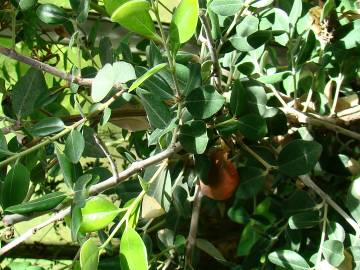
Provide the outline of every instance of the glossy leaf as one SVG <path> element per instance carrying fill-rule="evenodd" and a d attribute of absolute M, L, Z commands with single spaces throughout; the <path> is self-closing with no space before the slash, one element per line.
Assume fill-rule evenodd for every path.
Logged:
<path fill-rule="evenodd" d="M 185 99 L 185 105 L 189 112 L 197 119 L 203 119 L 208 118 L 220 110 L 223 105 L 225 101 L 225 98 L 217 92 L 213 86 L 208 85 L 206 86 L 194 89 Z"/>
<path fill-rule="evenodd" d="M 239 119 L 239 127 L 238 127 L 240 131 L 246 138 L 254 141 L 262 139 L 267 133 L 267 127 L 265 119 L 260 116 L 256 114 L 247 114 Z"/>
<path fill-rule="evenodd" d="M 144 74 L 140 77 L 130 86 L 129 91 L 135 90 L 137 88 L 146 80 L 150 77 L 158 72 L 162 69 L 166 67 L 167 65 L 166 63 L 162 63 L 155 66 L 149 70 Z"/>
<path fill-rule="evenodd" d="M 297 253 L 293 251 L 289 250 L 282 250 L 284 251 L 279 251 L 273 252 L 268 255 L 269 259 L 272 263 L 282 267 L 289 270 L 306 270 L 310 269 L 310 267 L 303 257 L 301 256 Z"/>
<path fill-rule="evenodd" d="M 16 205 L 22 202 L 25 198 L 28 191 L 29 186 L 30 182 L 30 173 L 26 167 L 20 163 L 16 163 L 10 170 L 7 174 L 4 181 L 1 192 L 2 192 L 2 205 L 4 209 L 11 206 Z"/>
<path fill-rule="evenodd" d="M 20 214 L 24 215 L 36 212 L 48 211 L 54 208 L 62 202 L 68 196 L 63 192 L 54 192 L 45 195 L 37 199 L 31 200 L 31 201 L 16 205 L 11 206 L 5 209 L 6 212 L 8 212 L 16 214 Z"/>
<path fill-rule="evenodd" d="M 99 255 L 99 248 L 98 248 L 94 239 L 90 238 L 86 241 L 86 242 L 82 244 L 80 252 L 80 261 L 81 269 L 84 270 L 96 270 L 98 269 Z"/>
<path fill-rule="evenodd" d="M 148 117 L 151 126 L 154 127 L 164 129 L 171 122 L 172 118 L 171 112 L 170 111 L 168 107 L 161 101 L 159 97 L 145 90 L 138 88 L 136 92 L 140 97 Z"/>
<path fill-rule="evenodd" d="M 123 4 L 131 0 L 103 0 L 105 8 L 108 14 L 110 15 L 119 7 Z"/>
<path fill-rule="evenodd" d="M 181 44 L 187 41 L 194 35 L 198 21 L 199 11 L 198 0 L 181 0 L 180 4 L 177 7 L 172 17 L 172 20 L 170 26 L 170 34 L 178 34 L 178 39 Z"/>
<path fill-rule="evenodd" d="M 157 35 L 154 23 L 149 13 L 150 5 L 148 1 L 144 0 L 133 0 L 125 3 L 119 6 L 113 13 L 111 17 L 111 20 L 118 23 L 129 30 L 154 40 L 160 41 L 162 39 Z"/>
<path fill-rule="evenodd" d="M 284 174 L 290 176 L 296 176 L 305 174 L 312 170 L 316 164 L 319 158 L 322 151 L 322 146 L 316 142 L 313 141 L 295 140 L 286 145 L 280 153 L 278 158 L 279 170 Z"/>
<path fill-rule="evenodd" d="M 49 118 L 45 118 L 36 123 L 31 130 L 31 134 L 35 136 L 43 137 L 60 131 L 64 129 L 66 127 L 65 126 L 63 122 L 60 118 L 50 117 Z"/>
<path fill-rule="evenodd" d="M 223 16 L 231 16 L 236 14 L 242 7 L 244 3 L 244 1 L 242 0 L 213 0 L 209 6 L 210 8 L 215 14 Z"/>
<path fill-rule="evenodd" d="M 344 253 L 344 247 L 342 242 L 335 240 L 328 240 L 324 242 L 323 247 L 323 253 L 325 258 L 329 263 L 335 267 L 337 267 L 342 263 L 345 258 Z"/>
<path fill-rule="evenodd" d="M 148 268 L 147 253 L 146 248 L 143 241 L 140 236 L 135 230 L 131 228 L 127 228 L 124 232 L 121 238 L 120 245 L 120 265 L 122 270 L 147 270 Z"/>
<path fill-rule="evenodd" d="M 83 135 L 78 131 L 74 129 L 69 135 L 66 140 L 65 145 L 64 153 L 72 163 L 77 163 L 81 157 L 82 154 L 85 146 L 85 141 Z"/>
<path fill-rule="evenodd" d="M 37 98 L 42 94 L 46 92 L 47 88 L 43 73 L 41 71 L 31 68 L 25 75 L 18 80 L 13 89 L 11 93 L 12 97 L 12 106 L 15 113 L 19 118 L 30 115 L 34 111 Z"/>
<path fill-rule="evenodd" d="M 97 196 L 89 199 L 81 210 L 82 214 L 82 222 L 80 227 L 80 231 L 85 232 L 90 232 L 97 231 L 104 228 L 114 220 L 115 218 L 122 210 L 117 207 L 111 202 L 103 197 Z"/>
<path fill-rule="evenodd" d="M 37 15 L 41 21 L 47 24 L 62 24 L 68 20 L 68 16 L 64 9 L 61 8 L 53 4 L 43 4 L 38 7 L 37 12 L 36 10 Z"/>
<path fill-rule="evenodd" d="M 179 141 L 186 151 L 196 154 L 201 154 L 205 152 L 209 139 L 207 135 L 207 131 L 205 123 L 202 121 L 197 120 L 189 122 L 188 122 L 181 126 L 180 128 Z"/>

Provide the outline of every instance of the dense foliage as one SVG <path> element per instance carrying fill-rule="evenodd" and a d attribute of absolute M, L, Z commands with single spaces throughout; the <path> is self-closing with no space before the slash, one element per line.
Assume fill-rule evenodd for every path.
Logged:
<path fill-rule="evenodd" d="M 357 92 L 360 88 L 360 2 L 355 0 L 207 0 L 164 1 L 160 0 L 71 0 L 67 1 L 7 0 L 0 2 L 0 75 L 1 106 L 0 159 L 0 199 L 3 217 L 0 255 L 5 259 L 46 226 L 66 227 L 79 250 L 73 254 L 73 261 L 61 269 L 105 270 L 186 269 L 341 269 L 360 269 L 360 139 L 359 126 L 360 106 Z M 9 263 L 6 268 L 19 270 L 44 269 L 42 264 L 30 260 L 20 263 Z M 15 223 L 28 223 L 29 231 L 17 234 Z M 44 215 L 43 222 L 34 222 L 33 218 Z M 52 270 L 58 265 L 54 259 Z"/>

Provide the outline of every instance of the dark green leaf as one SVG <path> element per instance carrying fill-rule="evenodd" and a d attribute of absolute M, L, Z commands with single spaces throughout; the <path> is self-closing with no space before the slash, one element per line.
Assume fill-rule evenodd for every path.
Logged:
<path fill-rule="evenodd" d="M 242 168 L 239 170 L 239 174 L 241 177 L 241 181 L 239 186 L 236 192 L 236 198 L 243 199 L 247 199 L 252 197 L 256 195 L 259 191 L 263 189 L 265 183 L 265 179 L 266 175 L 263 170 L 260 169 L 256 167 L 244 167 L 246 168 Z"/>
<path fill-rule="evenodd" d="M 319 158 L 322 151 L 322 146 L 314 141 L 294 140 L 285 146 L 283 150 L 280 152 L 278 160 L 279 170 L 284 174 L 290 176 L 297 176 L 305 174 L 312 170 L 316 164 Z"/>
<path fill-rule="evenodd" d="M 122 270 L 148 270 L 147 252 L 144 243 L 139 235 L 135 230 L 131 228 L 127 228 L 124 232 L 121 239 L 120 244 L 120 264 Z"/>
<path fill-rule="evenodd" d="M 306 61 L 310 59 L 312 53 L 316 45 L 316 41 L 315 34 L 314 35 L 313 31 L 309 31 L 307 35 L 305 44 L 302 46 L 297 59 L 297 65 L 301 65 L 305 63 Z"/>
<path fill-rule="evenodd" d="M 288 221 L 290 229 L 304 229 L 311 228 L 318 225 L 320 223 L 321 219 L 319 216 L 319 212 L 317 211 L 313 211 L 309 212 L 301 213 L 291 216 Z"/>
<path fill-rule="evenodd" d="M 159 97 L 152 93 L 142 89 L 138 88 L 136 92 L 140 97 L 144 106 L 148 118 L 151 125 L 151 126 L 162 129 L 166 128 L 169 123 L 170 123 L 172 119 L 172 115 L 168 107 L 161 101 Z"/>
<path fill-rule="evenodd" d="M 240 131 L 246 138 L 254 141 L 262 139 L 267 133 L 267 127 L 265 119 L 260 116 L 256 114 L 247 114 L 249 115 L 242 116 L 239 120 L 239 129 Z"/>
<path fill-rule="evenodd" d="M 48 211 L 54 208 L 62 202 L 67 196 L 64 192 L 52 192 L 54 193 L 47 194 L 37 199 L 31 201 L 16 205 L 11 206 L 5 209 L 6 212 L 8 212 L 16 214 L 20 214 L 24 215 L 36 212 Z"/>
<path fill-rule="evenodd" d="M 206 86 L 194 89 L 185 99 L 185 105 L 188 110 L 195 118 L 199 119 L 203 119 L 208 118 L 220 110 L 223 105 L 225 101 L 225 98 L 219 94 L 213 86 L 208 85 Z"/>
<path fill-rule="evenodd" d="M 85 141 L 83 135 L 78 131 L 74 129 L 69 135 L 66 140 L 65 145 L 64 153 L 72 163 L 76 163 L 79 161 L 84 150 L 85 145 Z"/>
<path fill-rule="evenodd" d="M 40 120 L 38 123 L 35 124 L 31 130 L 31 134 L 35 136 L 43 137 L 60 131 L 64 129 L 66 127 L 65 126 L 63 122 L 60 118 L 51 117 Z"/>
<path fill-rule="evenodd" d="M 207 133 L 206 126 L 204 122 L 199 120 L 194 120 L 196 121 L 187 122 L 186 124 L 182 125 L 180 129 L 179 140 L 181 144 L 184 148 L 187 151 L 191 153 L 197 154 L 201 154 L 205 152 L 209 139 L 207 135 Z"/>
<path fill-rule="evenodd" d="M 242 115 L 244 112 L 246 108 L 246 91 L 242 83 L 238 80 L 236 80 L 233 87 L 231 92 L 230 103 L 230 108 L 233 115 L 238 116 Z"/>
<path fill-rule="evenodd" d="M 38 7 L 37 12 L 36 10 L 37 15 L 42 22 L 49 24 L 61 24 L 65 23 L 68 19 L 69 16 L 67 14 L 64 9 L 52 4 L 43 4 Z"/>
<path fill-rule="evenodd" d="M 297 253 L 293 251 L 289 250 L 282 250 L 284 251 L 279 251 L 273 252 L 268 256 L 270 261 L 274 264 L 280 266 L 289 270 L 308 270 L 311 268 L 310 267 L 303 257 L 301 256 Z"/>
<path fill-rule="evenodd" d="M 12 91 L 12 104 L 14 112 L 19 118 L 30 115 L 34 111 L 37 98 L 42 94 L 46 92 L 47 88 L 43 73 L 41 71 L 31 68 L 25 75 L 18 80 L 14 87 Z"/>
<path fill-rule="evenodd" d="M 216 260 L 220 262 L 226 262 L 226 260 L 219 250 L 211 243 L 207 240 L 205 239 L 197 238 L 196 241 L 196 245 L 198 248 L 212 257 Z"/>
<path fill-rule="evenodd" d="M 19 163 L 17 163 L 7 174 L 4 181 L 2 188 L 2 205 L 4 209 L 11 206 L 21 203 L 25 198 L 28 191 L 30 180 L 30 173 L 26 167 Z"/>
<path fill-rule="evenodd" d="M 146 80 L 150 77 L 158 72 L 162 69 L 166 67 L 167 65 L 166 63 L 162 63 L 155 66 L 149 70 L 144 74 L 140 77 L 130 86 L 129 91 L 135 90 L 137 88 Z"/>
<path fill-rule="evenodd" d="M 114 54 L 111 41 L 109 37 L 104 37 L 100 40 L 99 45 L 99 55 L 101 63 L 103 66 L 109 63 L 110 64 L 112 64 L 114 60 Z"/>

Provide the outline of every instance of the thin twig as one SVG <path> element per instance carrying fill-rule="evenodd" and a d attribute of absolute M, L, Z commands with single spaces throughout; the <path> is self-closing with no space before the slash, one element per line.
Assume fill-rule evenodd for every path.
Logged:
<path fill-rule="evenodd" d="M 321 188 L 316 185 L 308 175 L 301 175 L 303 176 L 299 176 L 299 177 L 305 185 L 312 189 L 328 204 L 346 220 L 349 224 L 355 231 L 356 233 L 356 237 L 360 237 L 360 226 L 334 201 L 331 198 L 328 194 L 324 192 Z"/>
<path fill-rule="evenodd" d="M 203 195 L 199 187 L 197 185 L 197 189 L 194 201 L 189 232 L 186 244 L 185 261 L 185 266 L 189 265 L 190 267 L 192 264 L 192 257 L 193 249 L 196 243 L 196 239 L 198 228 L 198 224 L 201 207 L 201 202 Z"/>
<path fill-rule="evenodd" d="M 335 94 L 332 105 L 330 113 L 330 116 L 334 116 L 337 104 L 338 99 L 340 92 L 341 86 L 344 79 L 344 75 L 341 73 L 340 73 L 337 78 L 336 81 L 336 87 Z"/>
<path fill-rule="evenodd" d="M 117 167 L 113 160 L 111 155 L 108 150 L 106 146 L 103 142 L 98 136 L 95 132 L 94 135 L 93 134 L 96 143 L 100 148 L 108 160 L 112 171 L 113 177 L 117 177 L 118 173 Z"/>
<path fill-rule="evenodd" d="M 321 261 L 323 251 L 323 247 L 326 235 L 327 216 L 328 214 L 328 205 L 326 202 L 324 205 L 324 209 L 323 222 L 321 238 L 316 262 L 315 266 L 316 270 Z"/>
<path fill-rule="evenodd" d="M 222 92 L 221 71 L 221 69 L 216 50 L 214 47 L 214 43 L 211 32 L 211 28 L 208 20 L 204 13 L 201 12 L 199 16 L 199 17 L 204 29 L 206 37 L 206 42 L 214 68 L 214 71 L 216 75 L 216 77 L 218 88 L 219 91 Z"/>

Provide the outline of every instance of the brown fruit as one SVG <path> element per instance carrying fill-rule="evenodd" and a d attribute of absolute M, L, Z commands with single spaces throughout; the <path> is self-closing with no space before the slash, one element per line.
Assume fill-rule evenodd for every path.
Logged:
<path fill-rule="evenodd" d="M 207 184 L 200 180 L 200 188 L 203 194 L 208 197 L 215 200 L 219 200 L 219 201 L 228 199 L 232 196 L 236 189 L 239 184 L 239 176 L 237 170 L 233 164 L 228 158 L 228 154 L 223 150 L 218 150 L 211 155 L 211 162 L 212 164 L 208 174 L 208 179 Z"/>

